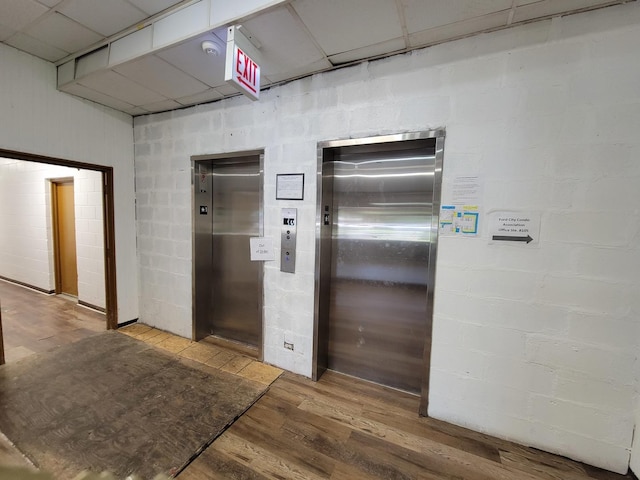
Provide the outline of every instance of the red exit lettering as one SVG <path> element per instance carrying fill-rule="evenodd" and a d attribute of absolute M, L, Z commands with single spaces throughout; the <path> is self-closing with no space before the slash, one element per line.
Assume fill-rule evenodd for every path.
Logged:
<path fill-rule="evenodd" d="M 239 48 L 237 48 L 236 68 L 237 80 L 253 92 L 257 92 L 256 86 L 258 66 L 256 63 Z"/>

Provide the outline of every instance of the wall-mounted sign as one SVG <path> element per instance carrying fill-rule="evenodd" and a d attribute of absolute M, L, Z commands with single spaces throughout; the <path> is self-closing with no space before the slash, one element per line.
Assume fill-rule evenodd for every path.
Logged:
<path fill-rule="evenodd" d="M 304 174 L 277 174 L 276 179 L 276 200 L 303 200 L 304 190 Z"/>
<path fill-rule="evenodd" d="M 251 258 L 250 256 L 251 261 L 268 261 L 275 260 L 275 252 L 273 246 L 272 238 L 266 237 L 251 237 L 250 242 Z"/>
<path fill-rule="evenodd" d="M 495 211 L 489 213 L 489 227 L 490 243 L 506 243 L 520 245 L 536 244 L 539 242 L 540 220 L 540 214 L 531 212 L 509 211 Z"/>
<path fill-rule="evenodd" d="M 235 36 L 240 35 L 235 26 L 229 27 L 227 45 L 225 69 L 225 81 L 235 87 L 250 98 L 258 101 L 260 92 L 260 66 L 247 54 L 246 50 L 240 47 L 235 40 Z"/>
<path fill-rule="evenodd" d="M 439 234 L 451 236 L 477 236 L 479 232 L 480 209 L 478 205 L 442 205 L 440 210 L 439 227 Z"/>

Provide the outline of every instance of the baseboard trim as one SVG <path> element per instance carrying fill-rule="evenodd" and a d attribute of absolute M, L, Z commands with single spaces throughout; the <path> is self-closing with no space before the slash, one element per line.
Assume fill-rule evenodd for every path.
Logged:
<path fill-rule="evenodd" d="M 49 290 L 45 289 L 29 284 L 28 283 L 16 280 L 6 277 L 0 275 L 0 280 L 4 280 L 4 281 L 25 287 L 45 294 L 50 295 L 55 293 L 55 290 Z"/>
<path fill-rule="evenodd" d="M 119 323 L 116 328 L 118 329 L 135 323 L 138 321 L 138 318 L 121 323 Z"/>
<path fill-rule="evenodd" d="M 104 307 L 100 307 L 81 300 L 78 300 L 78 304 L 85 307 L 95 310 L 102 313 L 106 313 L 106 309 Z"/>

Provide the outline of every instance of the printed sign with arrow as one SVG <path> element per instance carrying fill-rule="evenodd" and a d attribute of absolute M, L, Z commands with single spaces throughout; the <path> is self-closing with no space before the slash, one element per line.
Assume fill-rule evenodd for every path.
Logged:
<path fill-rule="evenodd" d="M 499 235 L 493 235 L 492 240 L 497 241 L 501 241 L 524 242 L 529 243 L 534 240 L 533 239 L 530 235 L 524 236 L 519 236 Z"/>
<path fill-rule="evenodd" d="M 491 243 L 498 242 L 508 242 L 514 245 L 524 245 L 537 244 L 539 239 L 540 219 L 540 214 L 531 212 L 509 211 L 496 211 L 488 213 Z"/>

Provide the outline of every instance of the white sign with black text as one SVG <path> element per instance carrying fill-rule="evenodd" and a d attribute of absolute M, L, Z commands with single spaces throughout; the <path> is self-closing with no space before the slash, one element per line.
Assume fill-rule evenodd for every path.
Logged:
<path fill-rule="evenodd" d="M 488 213 L 489 237 L 490 243 L 505 243 L 517 245 L 522 245 L 537 244 L 539 241 L 540 223 L 540 214 L 534 212 L 512 211 L 493 211 Z"/>
<path fill-rule="evenodd" d="M 268 237 L 251 237 L 250 239 L 251 261 L 270 261 L 275 260 L 275 251 L 274 251 L 272 238 Z"/>

